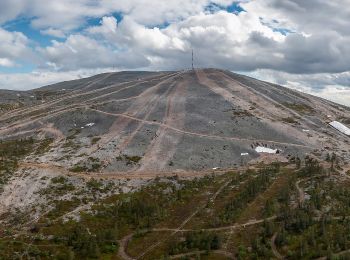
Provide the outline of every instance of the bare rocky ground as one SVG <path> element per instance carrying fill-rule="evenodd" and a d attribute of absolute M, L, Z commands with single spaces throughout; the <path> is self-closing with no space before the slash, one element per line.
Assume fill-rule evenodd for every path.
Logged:
<path fill-rule="evenodd" d="M 117 193 L 131 191 L 150 182 L 155 176 L 169 176 L 175 174 L 187 178 L 204 175 L 214 168 L 223 169 L 236 168 L 248 163 L 268 162 L 276 160 L 285 161 L 293 157 L 309 155 L 324 158 L 327 153 L 335 152 L 345 163 L 350 159 L 349 138 L 328 125 L 330 121 L 336 120 L 348 124 L 350 116 L 350 108 L 279 86 L 222 70 L 206 69 L 193 71 L 163 72 L 127 72 L 102 74 L 90 78 L 60 83 L 28 92 L 0 91 L 0 139 L 4 140 L 33 137 L 38 140 L 53 138 L 49 148 L 42 153 L 29 155 L 20 164 L 19 169 L 4 186 L 0 198 L 0 211 L 3 221 L 9 221 L 8 213 L 22 213 L 29 212 L 28 221 L 32 221 L 51 209 L 50 202 L 75 199 L 87 201 L 85 205 L 76 205 L 72 213 L 88 209 L 91 201 Z M 280 150 L 279 156 L 261 155 L 254 151 L 258 145 Z M 98 180 L 98 189 L 93 190 L 87 183 L 92 180 Z M 68 191 L 58 192 L 60 185 L 65 185 Z M 244 158 L 241 153 L 249 153 Z M 65 180 L 56 181 L 63 176 Z"/>

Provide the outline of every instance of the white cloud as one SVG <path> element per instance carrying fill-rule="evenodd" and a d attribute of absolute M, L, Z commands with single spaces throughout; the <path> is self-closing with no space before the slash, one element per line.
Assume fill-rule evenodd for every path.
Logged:
<path fill-rule="evenodd" d="M 95 1 L 91 0 L 77 0 L 73 1 L 69 0 L 51 1 L 49 3 L 45 0 L 28 0 L 24 1 L 18 0 L 2 0 L 0 4 L 0 23 L 11 20 L 20 15 L 24 15 L 28 17 L 34 17 L 31 24 L 36 28 L 42 29 L 53 28 L 68 31 L 81 27 L 85 22 L 86 18 L 91 17 L 96 18 L 109 15 L 113 13 L 120 12 L 131 17 L 137 22 L 147 25 L 152 25 L 181 20 L 198 13 L 202 11 L 204 7 L 210 3 L 214 3 L 226 6 L 231 4 L 234 0 L 170 0 L 166 1 L 162 0 L 155 0 L 151 1 L 147 0 L 112 1 L 108 0 Z"/>
<path fill-rule="evenodd" d="M 20 15 L 20 13 L 24 10 L 26 5 L 25 2 L 26 1 L 18 0 L 3 0 L 1 1 L 0 2 L 0 24 L 11 20 L 16 18 L 16 17 Z"/>
<path fill-rule="evenodd" d="M 269 70 L 257 70 L 257 71 L 246 73 L 249 76 L 257 78 L 266 81 L 275 83 L 293 89 L 320 97 L 345 105 L 350 106 L 350 71 L 348 72 L 330 74 L 328 73 L 306 74 L 292 74 L 288 73 Z"/>
<path fill-rule="evenodd" d="M 19 63 L 23 61 L 34 61 L 33 54 L 31 48 L 27 45 L 29 45 L 29 40 L 23 33 L 19 32 L 10 32 L 5 30 L 0 27 L 0 45 L 1 43 L 0 52 L 0 66 L 8 67 L 12 67 Z"/>
<path fill-rule="evenodd" d="M 53 41 L 53 45 L 39 50 L 45 59 L 49 62 L 50 66 L 62 71 L 76 70 L 81 69 L 94 69 L 110 67 L 127 68 L 140 67 L 143 63 L 145 67 L 149 64 L 146 58 L 142 56 L 138 56 L 133 53 L 128 51 L 122 52 L 118 52 L 106 45 L 84 35 L 77 34 L 75 35 L 70 35 L 65 42 Z"/>
<path fill-rule="evenodd" d="M 113 68 L 105 68 L 107 69 L 102 69 L 86 70 L 88 69 L 65 72 L 35 71 L 28 73 L 24 73 L 0 74 L 0 89 L 23 90 L 28 90 L 59 82 L 87 77 L 97 74 L 106 72 L 111 70 Z"/>
<path fill-rule="evenodd" d="M 111 33 L 114 34 L 116 33 L 118 24 L 117 25 L 117 20 L 115 17 L 111 16 L 106 16 L 104 17 L 103 17 L 100 23 L 100 26 L 93 26 L 87 29 L 90 33 L 100 33 L 106 35 Z"/>
<path fill-rule="evenodd" d="M 12 61 L 6 58 L 0 58 L 0 68 L 1 66 L 4 67 L 14 67 L 15 65 L 16 64 Z"/>
<path fill-rule="evenodd" d="M 57 73 L 84 70 L 92 71 L 114 67 L 118 69 L 181 69 L 191 66 L 191 48 L 195 50 L 195 65 L 199 67 L 216 67 L 239 71 L 257 71 L 258 77 L 269 78 L 273 81 L 309 92 L 327 95 L 333 90 L 340 97 L 348 95 L 350 63 L 350 7 L 347 0 L 326 1 L 320 0 L 303 1 L 299 0 L 246 0 L 242 1 L 222 0 L 132 0 L 124 1 L 64 0 L 47 2 L 43 0 L 2 0 L 0 4 L 0 23 L 12 21 L 17 15 L 31 20 L 32 26 L 44 34 L 63 39 L 63 41 L 52 41 L 51 46 L 33 49 L 29 48 L 31 42 L 21 33 L 10 32 L 0 29 L 0 40 L 2 44 L 0 51 L 0 66 L 16 66 L 24 56 L 26 60 L 35 59 L 36 64 L 40 62 L 40 69 Z M 238 14 L 229 13 L 217 6 L 228 6 L 239 1 L 246 11 Z M 90 18 L 101 18 L 101 23 L 96 26 L 87 26 Z M 118 22 L 114 13 L 120 13 L 124 19 Z"/>

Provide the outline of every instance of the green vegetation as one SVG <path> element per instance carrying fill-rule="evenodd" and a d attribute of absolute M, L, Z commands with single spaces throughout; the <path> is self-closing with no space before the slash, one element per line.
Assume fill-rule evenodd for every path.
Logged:
<path fill-rule="evenodd" d="M 313 108 L 305 104 L 299 103 L 283 103 L 284 106 L 297 112 L 301 114 L 310 114 L 315 112 Z"/>
<path fill-rule="evenodd" d="M 220 249 L 221 245 L 221 240 L 220 236 L 214 233 L 210 233 L 205 231 L 200 231 L 198 232 L 192 232 L 185 235 L 185 237 L 184 241 L 179 242 L 170 244 L 169 249 L 169 254 L 172 255 L 189 252 L 196 250 L 204 250 L 208 251 L 212 250 L 216 250 Z"/>
<path fill-rule="evenodd" d="M 41 155 L 45 153 L 50 150 L 50 145 L 53 143 L 54 139 L 52 138 L 47 138 L 42 141 L 41 141 L 36 150 L 36 155 Z"/>
<path fill-rule="evenodd" d="M 252 115 L 249 111 L 245 110 L 235 110 L 234 112 L 233 110 L 233 115 L 236 117 L 253 117 L 253 113 Z"/>
<path fill-rule="evenodd" d="M 137 156 L 130 156 L 126 155 L 123 155 L 116 157 L 117 161 L 126 161 L 126 165 L 130 165 L 138 163 L 142 158 L 143 157 Z"/>
<path fill-rule="evenodd" d="M 73 167 L 69 169 L 69 171 L 77 173 L 83 172 L 87 172 L 88 170 L 89 169 L 85 166 L 79 165 L 74 165 Z"/>
<path fill-rule="evenodd" d="M 0 104 L 0 112 L 5 112 L 9 111 L 22 107 L 23 105 L 23 104 L 19 102 L 17 103 L 4 103 Z"/>
<path fill-rule="evenodd" d="M 97 143 L 101 138 L 99 137 L 93 137 L 91 140 L 91 145 L 93 145 Z"/>
<path fill-rule="evenodd" d="M 286 123 L 295 124 L 299 124 L 299 122 L 293 117 L 285 117 L 287 118 L 282 118 L 282 121 Z"/>
<path fill-rule="evenodd" d="M 7 182 L 13 172 L 17 169 L 18 165 L 18 161 L 25 156 L 29 154 L 34 150 L 35 142 L 33 138 L 27 138 L 29 139 L 24 139 L 4 141 L 0 141 L 0 188 Z"/>
<path fill-rule="evenodd" d="M 85 172 L 95 172 L 99 171 L 102 166 L 101 163 L 98 158 L 89 157 L 87 162 L 81 163 L 79 163 L 75 165 L 69 169 L 72 172 L 78 173 Z"/>
<path fill-rule="evenodd" d="M 243 172 L 228 172 L 222 175 L 209 175 L 200 179 L 180 180 L 176 177 L 164 179 L 159 179 L 135 192 L 110 196 L 95 202 L 90 211 L 80 214 L 79 220 L 72 220 L 63 223 L 60 217 L 79 206 L 88 203 L 76 197 L 63 201 L 54 201 L 54 208 L 27 234 L 18 236 L 14 239 L 0 238 L 0 258 L 8 258 L 14 252 L 28 252 L 29 256 L 44 259 L 117 259 L 118 249 L 122 248 L 130 257 L 144 259 L 166 259 L 172 257 L 186 257 L 195 256 L 205 259 L 226 259 L 225 257 L 241 259 L 267 259 L 276 258 L 276 251 L 284 257 L 291 259 L 308 259 L 322 257 L 334 258 L 344 256 L 350 247 L 350 189 L 347 182 L 339 182 L 336 164 L 337 159 L 336 155 L 329 155 L 321 165 L 317 160 L 306 157 L 304 161 L 296 157 L 290 158 L 294 165 L 290 164 L 285 167 L 277 163 L 266 166 L 256 167 Z M 50 189 L 56 193 L 69 189 L 71 183 L 64 176 L 51 179 Z M 85 184 L 89 193 L 94 194 L 114 188 L 94 178 Z M 129 238 L 128 243 L 119 245 L 120 240 Z M 91 157 L 90 161 L 97 160 Z"/>

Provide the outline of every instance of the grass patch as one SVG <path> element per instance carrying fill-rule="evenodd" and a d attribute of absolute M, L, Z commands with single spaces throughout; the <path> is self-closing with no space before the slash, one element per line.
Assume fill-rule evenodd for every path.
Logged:
<path fill-rule="evenodd" d="M 96 143 L 100 140 L 102 139 L 99 137 L 93 137 L 91 140 L 91 145 L 97 144 Z"/>
<path fill-rule="evenodd" d="M 299 103 L 283 103 L 284 106 L 297 112 L 303 114 L 310 114 L 315 112 L 313 108 L 305 104 Z"/>
<path fill-rule="evenodd" d="M 139 156 L 130 156 L 126 155 L 122 155 L 115 158 L 117 159 L 115 160 L 120 161 L 126 161 L 126 163 L 127 165 L 136 164 L 143 158 Z"/>
<path fill-rule="evenodd" d="M 82 165 L 75 165 L 69 169 L 69 171 L 77 173 L 83 172 L 87 172 L 88 170 L 88 168 L 86 166 Z"/>
<path fill-rule="evenodd" d="M 288 117 L 280 119 L 283 121 L 281 122 L 283 122 L 291 124 L 301 124 L 295 119 L 297 118 L 291 117 Z"/>
<path fill-rule="evenodd" d="M 253 116 L 249 111 L 245 110 L 235 110 L 234 112 L 233 110 L 233 115 L 236 117 L 253 117 Z"/>
<path fill-rule="evenodd" d="M 38 155 L 42 155 L 48 151 L 49 151 L 51 143 L 52 144 L 54 140 L 53 138 L 47 138 L 45 139 L 39 143 L 38 148 L 37 146 L 35 154 Z"/>

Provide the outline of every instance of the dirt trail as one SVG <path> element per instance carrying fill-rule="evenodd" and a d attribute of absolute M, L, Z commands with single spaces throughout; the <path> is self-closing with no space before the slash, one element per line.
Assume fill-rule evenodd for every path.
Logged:
<path fill-rule="evenodd" d="M 250 111 L 250 113 L 259 115 L 259 113 L 263 113 L 264 118 L 268 118 L 273 119 L 281 117 L 287 117 L 291 114 L 285 112 L 271 104 L 276 104 L 276 101 L 271 102 L 271 99 L 264 95 L 262 95 L 253 89 L 249 87 L 244 86 L 239 82 L 234 80 L 221 71 L 217 73 L 222 76 L 221 78 L 225 81 L 227 89 L 228 88 L 235 93 L 231 95 L 239 95 L 239 98 L 234 101 L 240 104 L 244 100 L 249 100 L 248 105 L 244 106 L 243 108 Z M 254 107 L 258 106 L 258 113 L 254 110 L 249 109 L 252 105 Z M 210 84 L 216 83 L 207 77 L 206 82 Z"/>
<path fill-rule="evenodd" d="M 275 220 L 277 217 L 275 216 L 265 219 L 250 221 L 246 223 L 240 224 L 235 224 L 235 225 L 216 228 L 200 229 L 182 229 L 182 227 L 186 225 L 193 217 L 195 215 L 201 210 L 201 207 L 200 207 L 187 218 L 184 221 L 179 227 L 175 229 L 169 228 L 156 228 L 148 230 L 146 231 L 157 232 L 172 232 L 166 240 L 173 236 L 177 233 L 187 232 L 202 231 L 225 231 L 235 229 L 244 228 L 255 225 L 263 223 L 265 221 Z M 133 258 L 127 255 L 128 258 L 123 258 L 126 259 L 139 259 L 141 258 L 165 241 L 165 240 L 163 240 L 156 243 L 149 247 L 141 254 L 136 258 Z M 126 252 L 126 247 L 128 243 L 131 239 L 134 234 L 135 233 L 132 233 L 122 239 L 121 241 L 123 241 L 121 245 L 119 253 L 120 252 Z M 227 252 L 224 249 L 223 252 Z"/>
<path fill-rule="evenodd" d="M 201 205 L 199 205 L 195 211 L 189 216 L 170 234 L 166 240 L 167 240 L 174 236 L 175 235 L 182 230 L 183 227 L 196 215 L 202 210 L 206 207 L 207 203 L 206 202 Z M 154 244 L 149 247 L 136 258 L 139 259 L 141 258 L 158 246 L 165 241 L 165 239 Z M 228 184 L 227 182 L 220 186 L 220 187 L 209 200 L 214 201 L 219 194 Z"/>
<path fill-rule="evenodd" d="M 275 128 L 283 130 L 283 131 L 303 143 L 309 143 L 313 145 L 318 145 L 320 141 L 308 138 L 305 134 L 301 135 L 300 130 L 294 127 L 275 120 L 280 117 L 280 119 L 287 118 L 291 116 L 297 116 L 310 124 L 315 125 L 312 121 L 297 113 L 293 110 L 284 106 L 266 95 L 261 93 L 254 89 L 232 78 L 220 71 L 213 74 L 221 77 L 219 79 L 223 79 L 226 84 L 227 89 L 218 85 L 215 81 L 209 78 L 204 70 L 198 70 L 196 74 L 201 84 L 206 86 L 214 92 L 222 96 L 226 100 L 236 106 L 238 106 L 271 125 Z M 257 108 L 252 110 L 251 107 Z M 309 128 L 305 126 L 304 128 Z M 280 108 L 283 107 L 283 110 Z"/>
<path fill-rule="evenodd" d="M 284 257 L 278 252 L 275 242 L 276 238 L 278 233 L 276 231 L 272 237 L 270 242 L 272 251 L 274 255 L 277 259 L 284 259 Z"/>
<path fill-rule="evenodd" d="M 169 256 L 170 259 L 182 259 L 189 256 L 194 256 L 202 254 L 206 254 L 208 252 L 203 250 L 204 251 L 198 251 L 186 253 L 175 255 Z M 222 255 L 230 259 L 236 259 L 234 255 L 234 254 L 231 253 L 223 250 L 214 250 L 210 252 L 217 254 Z"/>
<path fill-rule="evenodd" d="M 298 180 L 295 185 L 297 189 L 298 193 L 298 201 L 301 206 L 305 200 L 305 194 L 303 189 L 299 186 L 300 182 L 304 181 L 302 180 Z"/>
<path fill-rule="evenodd" d="M 228 89 L 223 88 L 217 84 L 217 83 L 212 80 L 209 79 L 203 70 L 196 70 L 195 72 L 198 80 L 200 84 L 207 87 L 213 92 L 222 97 L 227 101 L 236 106 L 237 105 L 246 110 L 249 110 L 251 104 L 243 99 L 237 101 L 233 100 L 234 94 L 227 90 Z"/>
<path fill-rule="evenodd" d="M 47 102 L 28 108 L 28 107 L 17 109 L 19 110 L 12 110 L 10 114 L 10 111 L 7 116 L 5 114 L 0 117 L 1 120 L 5 120 L 12 117 L 19 115 L 19 114 L 24 115 L 23 113 L 27 113 L 26 114 L 36 111 L 37 111 L 41 109 L 45 109 L 52 105 L 56 104 L 64 100 L 69 99 L 69 98 L 79 96 L 73 94 L 76 93 L 80 91 L 80 89 L 78 90 L 73 90 L 73 91 L 66 94 L 57 99 Z M 99 82 L 102 80 L 104 80 L 104 78 L 102 79 L 98 79 L 89 83 L 90 86 Z"/>
<path fill-rule="evenodd" d="M 18 121 L 10 125 L 0 128 L 0 134 L 4 135 L 9 132 L 13 132 L 23 127 L 27 126 L 36 122 L 41 121 L 45 119 L 49 119 L 61 114 L 85 107 L 84 105 L 79 104 L 75 104 L 70 106 L 66 106 L 65 108 L 61 108 L 48 112 L 21 120 Z M 29 130 L 32 131 L 37 131 L 37 129 L 32 129 L 34 130 Z"/>
<path fill-rule="evenodd" d="M 300 187 L 300 183 L 308 181 L 315 178 L 321 177 L 323 175 L 315 175 L 317 176 L 313 176 L 301 179 L 296 182 L 295 185 L 296 188 L 298 193 L 298 201 L 299 205 L 303 205 L 303 204 L 305 201 L 305 191 Z"/>
<path fill-rule="evenodd" d="M 150 116 L 157 106 L 162 98 L 166 97 L 168 94 L 172 89 L 174 85 L 174 83 L 172 83 L 168 88 L 165 93 L 154 98 L 152 99 L 148 102 L 149 106 L 144 106 L 144 107 L 147 112 L 146 113 L 142 118 L 144 120 L 148 120 Z M 140 130 L 142 129 L 145 124 L 144 122 L 138 122 L 138 125 L 136 129 L 126 137 L 124 141 L 119 145 L 118 146 L 119 151 L 122 152 L 135 137 Z M 138 114 L 139 112 L 140 111 L 135 111 L 134 115 Z M 146 98 L 141 98 L 144 99 Z"/>
<path fill-rule="evenodd" d="M 122 259 L 127 260 L 134 260 L 136 259 L 131 257 L 127 254 L 126 249 L 128 246 L 129 242 L 133 236 L 135 234 L 133 233 L 127 236 L 126 236 L 119 241 L 119 247 L 118 254 Z"/>
<path fill-rule="evenodd" d="M 203 208 L 200 206 L 187 218 L 183 221 L 179 227 L 175 229 L 173 228 L 155 228 L 148 231 L 155 232 L 172 232 L 167 239 L 168 239 L 177 233 L 182 232 L 205 231 L 230 231 L 230 235 L 237 229 L 245 228 L 251 226 L 264 223 L 266 221 L 270 221 L 275 220 L 278 216 L 272 216 L 268 218 L 256 220 L 252 220 L 242 224 L 234 224 L 234 225 L 215 228 L 201 229 L 183 229 L 183 227 Z M 271 244 L 272 250 L 274 254 L 277 259 L 284 259 L 284 257 L 279 254 L 275 245 L 275 240 L 277 236 L 276 232 L 271 239 Z M 159 241 L 148 248 L 135 259 L 140 259 L 156 247 L 165 241 Z M 227 183 L 223 184 L 212 197 L 211 200 L 215 200 L 216 198 L 225 187 Z M 127 246 L 128 242 L 132 237 L 132 233 L 125 238 L 123 245 L 124 246 Z M 303 196 L 299 191 L 299 201 L 303 201 Z M 120 250 L 125 252 L 126 247 Z M 227 245 L 223 247 L 225 250 Z M 124 258 L 127 259 L 133 259 L 131 258 Z M 305 179 L 299 181 L 305 181 Z M 336 219 L 337 217 L 333 218 Z M 337 218 L 341 219 L 340 217 Z"/>
<path fill-rule="evenodd" d="M 224 169 L 213 171 L 214 170 L 191 171 L 166 171 L 156 172 L 152 171 L 146 172 L 131 172 L 127 173 L 123 172 L 111 172 L 105 173 L 97 172 L 93 172 L 83 173 L 85 172 L 77 173 L 71 172 L 65 168 L 61 166 L 52 164 L 42 163 L 27 162 L 23 162 L 19 164 L 20 168 L 28 168 L 41 169 L 55 172 L 58 175 L 77 177 L 89 180 L 92 179 L 114 179 L 118 180 L 133 179 L 145 179 L 143 180 L 153 179 L 157 177 L 172 177 L 176 176 L 180 178 L 189 178 L 202 177 L 209 174 L 214 174 L 218 175 L 223 174 L 229 171 L 237 170 L 240 168 L 234 169 Z"/>
<path fill-rule="evenodd" d="M 315 127 L 319 127 L 316 124 L 304 116 L 298 113 L 294 110 L 289 108 L 282 104 L 276 101 L 265 94 L 262 93 L 249 86 L 230 77 L 224 73 L 221 73 L 224 77 L 225 78 L 242 86 L 242 89 L 244 89 L 248 90 L 254 94 L 255 95 L 261 97 L 262 97 L 268 102 L 264 102 L 262 99 L 258 102 L 263 104 L 265 103 L 267 108 L 272 108 L 272 104 L 273 105 L 277 107 L 281 107 L 286 111 L 287 111 L 292 115 L 302 119 L 309 124 Z M 274 112 L 279 112 L 279 116 L 278 114 L 275 116 L 279 117 L 284 113 L 283 111 L 275 109 L 271 110 L 271 109 L 268 111 L 270 114 Z M 262 86 L 266 83 L 262 82 L 261 84 Z"/>
<path fill-rule="evenodd" d="M 68 93 L 57 99 L 34 106 L 29 108 L 27 107 L 16 110 L 11 111 L 8 116 L 2 115 L 0 118 L 1 120 L 5 120 L 14 116 L 16 116 L 20 114 L 23 115 L 37 111 L 43 109 L 47 109 L 51 106 L 59 103 L 60 102 L 68 100 L 74 98 L 79 97 L 96 93 L 106 90 L 136 82 L 140 84 L 148 82 L 158 79 L 162 80 L 163 78 L 168 76 L 168 74 L 165 75 L 160 77 L 158 76 L 145 77 L 144 80 L 140 81 L 134 80 L 126 82 L 118 83 L 109 85 L 105 87 L 88 91 L 83 92 L 82 89 L 73 90 L 73 91 Z M 90 86 L 104 80 L 104 78 L 100 79 L 100 78 L 96 80 L 89 84 Z"/>
<path fill-rule="evenodd" d="M 108 133 L 101 136 L 101 140 L 86 151 L 90 155 L 98 151 L 102 147 L 106 145 L 113 140 L 119 140 L 119 143 L 117 147 L 119 155 L 124 150 L 144 124 L 147 120 L 151 113 L 158 103 L 162 95 L 156 95 L 157 91 L 163 86 L 167 87 L 169 92 L 171 88 L 171 83 L 175 77 L 179 75 L 179 73 L 177 73 L 168 77 L 154 86 L 148 88 L 140 94 L 133 104 L 127 109 L 128 110 L 124 113 L 130 116 L 126 117 L 120 117 L 115 120 L 113 124 L 110 128 Z M 131 133 L 125 133 L 123 132 L 132 121 L 131 117 L 138 116 L 142 118 L 137 122 L 142 123 Z M 99 110 L 90 108 L 90 110 L 109 115 L 113 115 L 114 114 L 106 112 Z M 104 159 L 109 162 L 111 158 Z M 113 157 L 117 156 L 113 153 Z M 170 88 L 168 85 L 165 84 L 170 84 Z"/>
<path fill-rule="evenodd" d="M 151 121 L 149 121 L 134 117 L 126 114 L 120 113 L 111 113 L 95 109 L 89 109 L 91 110 L 108 115 L 119 117 L 124 117 L 132 120 L 144 122 L 147 124 L 154 125 L 158 125 L 165 128 L 172 130 L 179 133 L 201 137 L 214 139 L 230 141 L 241 141 L 258 142 L 274 144 L 279 145 L 296 147 L 309 148 L 309 146 L 300 144 L 290 143 L 281 142 L 268 140 L 259 139 L 255 139 L 232 137 L 225 137 L 221 136 L 204 134 L 187 131 L 176 128 L 162 123 Z"/>
<path fill-rule="evenodd" d="M 140 163 L 141 165 L 138 171 L 151 171 L 149 170 L 161 171 L 165 168 L 169 161 L 173 156 L 175 154 L 176 148 L 181 139 L 181 135 L 169 135 L 167 128 L 160 127 L 156 134 L 156 138 L 152 140 L 147 149 Z M 186 82 L 179 82 L 174 89 L 170 94 L 167 99 L 167 105 L 166 109 L 165 116 L 162 123 L 168 125 L 179 128 L 184 128 L 186 86 Z"/>
<path fill-rule="evenodd" d="M 44 119 L 48 113 L 50 113 L 48 116 L 55 114 L 55 110 L 51 111 L 48 109 L 52 106 L 61 102 L 66 101 L 73 98 L 84 96 L 96 93 L 113 88 L 125 85 L 127 86 L 114 92 L 110 92 L 106 94 L 98 96 L 97 98 L 110 95 L 117 92 L 130 88 L 134 87 L 141 84 L 156 80 L 162 80 L 165 78 L 173 76 L 179 74 L 179 72 L 171 74 L 160 77 L 148 79 L 143 81 L 138 81 L 130 86 L 129 84 L 135 82 L 135 81 L 126 82 L 117 84 L 113 84 L 109 86 L 103 88 L 97 89 L 82 93 L 74 94 L 70 93 L 69 95 L 63 97 L 46 103 L 31 107 L 17 113 L 13 113 L 7 118 L 1 118 L 1 120 L 5 120 L 20 114 L 24 117 L 24 116 L 37 111 L 44 110 L 45 108 L 45 112 L 35 115 L 35 117 L 41 116 L 41 119 Z M 10 125 L 17 128 L 22 127 L 29 124 L 33 120 L 29 119 L 21 119 Z M 62 112 L 69 112 L 68 107 L 77 107 L 86 106 L 86 104 L 81 103 L 79 104 L 75 104 L 71 106 L 63 105 L 65 106 L 59 107 L 56 111 L 58 110 Z M 92 101 L 97 97 L 86 100 L 85 102 Z M 0 128 L 0 133 L 2 129 L 4 128 Z M 9 128 L 8 126 L 5 128 Z"/>

